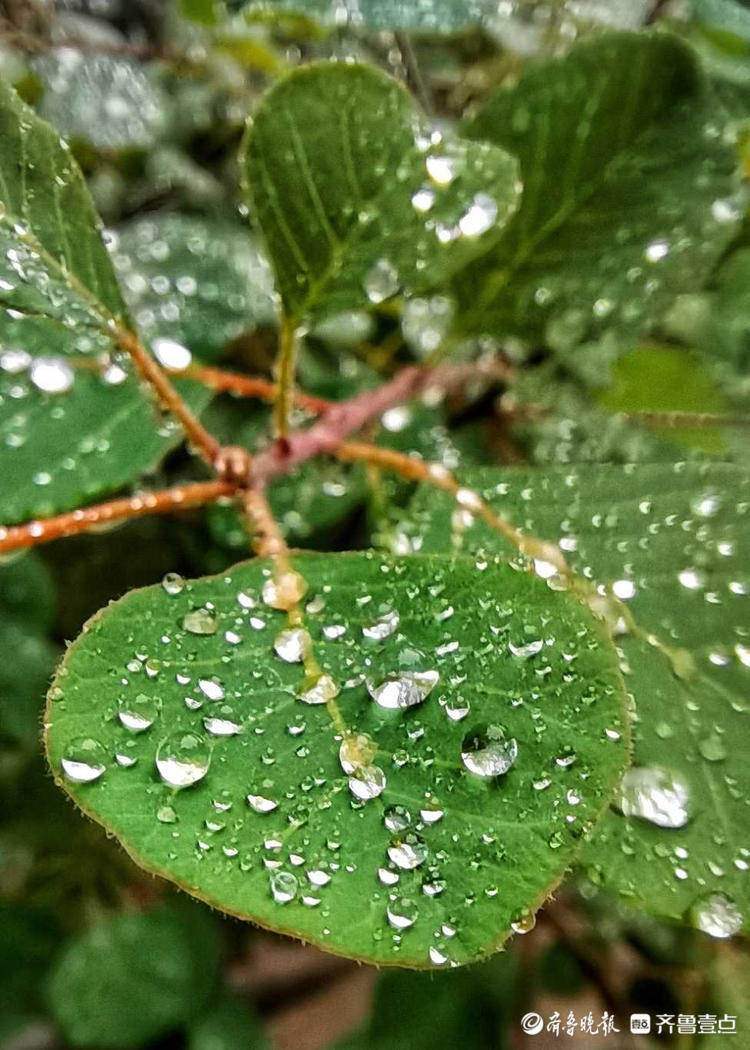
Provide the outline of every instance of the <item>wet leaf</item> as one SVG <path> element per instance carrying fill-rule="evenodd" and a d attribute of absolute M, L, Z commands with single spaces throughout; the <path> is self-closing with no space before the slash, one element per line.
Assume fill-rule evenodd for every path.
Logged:
<path fill-rule="evenodd" d="M 50 975 L 49 996 L 53 1013 L 67 1041 L 78 1047 L 136 1047 L 187 1023 L 201 1009 L 216 980 L 216 951 L 211 930 L 202 922 L 200 943 L 194 942 L 189 922 L 181 912 L 161 909 L 156 911 L 118 915 L 100 920 L 95 926 L 69 943 Z"/>
<path fill-rule="evenodd" d="M 412 0 L 408 3 L 398 0 L 341 0 L 337 4 L 325 0 L 252 0 L 245 8 L 248 15 L 276 11 L 291 12 L 307 15 L 326 25 L 356 29 L 394 30 L 434 34 L 442 34 L 483 27 L 501 34 L 506 31 L 512 41 L 514 32 L 524 41 L 536 37 L 534 17 L 539 11 L 539 5 L 533 0 L 517 0 L 511 5 L 499 5 L 497 0 Z M 553 0 L 543 6 L 547 19 L 600 21 L 606 24 L 628 26 L 640 24 L 646 12 L 645 0 L 629 0 L 627 6 L 615 0 L 598 0 L 570 3 L 565 0 Z"/>
<path fill-rule="evenodd" d="M 585 868 L 604 886 L 657 915 L 689 921 L 710 933 L 736 932 L 748 915 L 748 869 L 750 850 L 745 835 L 748 800 L 748 683 L 750 676 L 750 649 L 746 610 L 750 576 L 747 547 L 750 524 L 750 476 L 731 465 L 637 465 L 536 470 L 479 470 L 466 478 L 502 513 L 531 534 L 560 543 L 571 565 L 597 584 L 599 610 L 614 629 L 626 670 L 626 684 L 635 704 L 634 763 L 623 784 L 624 807 L 630 815 L 612 812 L 594 833 L 582 856 Z M 426 552 L 451 548 L 450 502 L 430 492 L 414 508 Z M 464 550 L 499 550 L 496 536 L 479 523 L 456 535 Z M 639 628 L 627 630 L 628 611 Z"/>
<path fill-rule="evenodd" d="M 516 206 L 519 189 L 516 164 L 502 149 L 482 143 L 442 140 L 414 110 L 411 99 L 400 85 L 375 69 L 364 65 L 331 63 L 307 66 L 292 73 L 267 94 L 250 126 L 244 149 L 245 172 L 254 215 L 264 234 L 287 316 L 295 322 L 383 302 L 403 292 L 439 283 L 495 238 Z"/>
<path fill-rule="evenodd" d="M 300 555 L 293 562 L 307 583 L 304 618 L 310 641 L 268 603 L 280 601 L 267 561 L 244 563 L 222 576 L 136 591 L 93 619 L 70 651 L 50 694 L 48 748 L 54 774 L 83 809 L 113 831 L 137 862 L 224 910 L 342 954 L 386 964 L 437 967 L 466 962 L 496 949 L 556 885 L 621 774 L 627 751 L 621 688 L 612 650 L 589 615 L 566 595 L 554 595 L 535 577 L 498 564 L 448 557 L 389 559 L 370 554 Z"/>
<path fill-rule="evenodd" d="M 39 106 L 40 115 L 54 125 L 60 133 L 71 139 L 81 139 L 100 149 L 147 148 L 163 137 L 167 129 L 169 113 L 167 99 L 153 72 L 143 65 L 122 57 L 104 54 L 89 54 L 66 47 L 35 58 L 32 66 L 43 82 L 44 90 Z"/>
<path fill-rule="evenodd" d="M 565 57 L 529 69 L 514 86 L 499 90 L 463 128 L 464 134 L 498 144 L 519 158 L 525 188 L 521 205 L 500 241 L 457 277 L 458 324 L 465 332 L 524 337 L 564 353 L 607 332 L 628 341 L 653 322 L 677 293 L 698 288 L 731 236 L 740 217 L 734 149 L 723 140 L 721 124 L 715 120 L 709 97 L 690 50 L 670 36 L 611 33 L 573 47 Z"/>
<path fill-rule="evenodd" d="M 114 269 L 103 244 L 98 220 L 79 169 L 55 131 L 34 115 L 3 82 L 0 86 L 0 132 L 7 147 L 0 163 L 0 381 L 0 472 L 4 480 L 0 503 L 0 521 L 11 523 L 72 508 L 136 479 L 180 439 L 173 421 L 161 419 L 150 392 L 142 388 L 116 344 L 116 327 L 130 325 Z M 237 240 L 223 247 L 224 228 L 171 218 L 127 227 L 116 259 L 129 297 L 149 337 L 157 333 L 170 340 L 161 348 L 174 358 L 174 341 L 195 337 L 198 351 L 217 352 L 220 337 L 244 320 L 252 324 L 251 309 L 266 301 L 256 289 L 255 253 L 247 246 L 245 269 L 238 265 Z M 183 392 L 196 410 L 207 403 L 210 395 L 193 384 Z M 202 305 L 200 325 L 193 299 Z M 213 262 L 208 278 L 204 259 Z M 206 299 L 219 299 L 209 311 Z"/>

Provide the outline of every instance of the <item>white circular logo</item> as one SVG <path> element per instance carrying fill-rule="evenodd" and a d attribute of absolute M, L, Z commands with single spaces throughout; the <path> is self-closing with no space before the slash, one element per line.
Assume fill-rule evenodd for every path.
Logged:
<path fill-rule="evenodd" d="M 544 1024 L 543 1018 L 537 1012 L 529 1012 L 522 1017 L 521 1024 L 524 1033 L 531 1035 L 535 1035 L 542 1031 Z"/>

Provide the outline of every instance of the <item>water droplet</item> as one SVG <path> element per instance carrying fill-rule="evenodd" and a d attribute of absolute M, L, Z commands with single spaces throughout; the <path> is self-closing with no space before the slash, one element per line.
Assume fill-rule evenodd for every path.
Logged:
<path fill-rule="evenodd" d="M 71 389 L 74 381 L 74 372 L 70 365 L 62 359 L 39 357 L 32 362 L 29 373 L 32 383 L 42 392 L 52 394 L 63 393 Z"/>
<path fill-rule="evenodd" d="M 141 732 L 151 728 L 158 714 L 159 708 L 158 700 L 140 692 L 134 698 L 120 697 L 118 716 L 119 720 L 124 727 L 134 732 Z"/>
<path fill-rule="evenodd" d="M 400 280 L 397 270 L 387 259 L 380 259 L 369 270 L 364 281 L 364 290 L 369 300 L 374 304 L 381 303 L 397 294 L 400 287 Z"/>
<path fill-rule="evenodd" d="M 678 775 L 658 766 L 633 767 L 624 774 L 621 784 L 618 807 L 625 816 L 639 817 L 662 828 L 681 828 L 688 822 L 689 816 L 688 810 L 689 792 L 687 783 Z"/>
<path fill-rule="evenodd" d="M 207 717 L 203 719 L 204 727 L 210 735 L 224 737 L 238 735 L 242 730 L 242 726 L 236 722 L 229 718 L 213 717 Z"/>
<path fill-rule="evenodd" d="M 184 588 L 185 582 L 182 576 L 175 572 L 171 572 L 164 575 L 162 579 L 162 587 L 166 594 L 173 596 L 180 594 Z"/>
<path fill-rule="evenodd" d="M 288 903 L 294 899 L 298 890 L 298 879 L 293 873 L 284 871 L 273 871 L 268 878 L 272 896 L 275 902 L 280 904 L 284 904 Z"/>
<path fill-rule="evenodd" d="M 517 646 L 512 643 L 508 643 L 508 648 L 512 655 L 522 659 L 526 659 L 537 654 L 542 650 L 544 643 L 542 639 L 537 639 Z"/>
<path fill-rule="evenodd" d="M 740 932 L 743 924 L 743 915 L 735 903 L 727 897 L 721 894 L 712 894 L 697 903 L 692 910 L 692 918 L 697 928 L 710 936 L 723 939 L 728 938 Z"/>
<path fill-rule="evenodd" d="M 516 760 L 518 752 L 517 741 L 513 738 L 508 738 L 503 727 L 495 724 L 480 726 L 465 735 L 462 745 L 461 759 L 468 772 L 484 777 L 493 777 L 503 775 L 509 770 Z"/>
<path fill-rule="evenodd" d="M 274 650 L 281 660 L 290 663 L 301 663 L 309 653 L 311 648 L 311 641 L 309 633 L 303 628 L 296 627 L 285 629 L 279 632 L 274 642 Z"/>
<path fill-rule="evenodd" d="M 308 676 L 303 679 L 298 692 L 298 699 L 307 704 L 314 705 L 323 704 L 335 698 L 339 692 L 338 686 L 331 676 L 325 673 Z"/>
<path fill-rule="evenodd" d="M 393 838 L 387 848 L 387 854 L 392 863 L 402 870 L 413 870 L 423 863 L 427 859 L 428 851 L 426 844 L 418 835 L 412 833 Z"/>
<path fill-rule="evenodd" d="M 378 617 L 372 624 L 362 627 L 362 633 L 365 638 L 376 641 L 384 641 L 396 632 L 400 622 L 400 617 L 397 611 L 387 606 L 381 606 Z"/>
<path fill-rule="evenodd" d="M 282 611 L 291 611 L 304 597 L 307 587 L 305 580 L 300 574 L 293 570 L 284 570 L 267 579 L 264 583 L 262 590 L 262 598 L 265 604 L 272 608 Z"/>
<path fill-rule="evenodd" d="M 278 802 L 265 796 L 256 794 L 247 794 L 246 799 L 249 806 L 257 813 L 262 814 L 266 814 L 271 812 L 278 808 Z"/>
<path fill-rule="evenodd" d="M 421 671 L 392 672 L 383 681 L 377 682 L 367 679 L 367 688 L 370 695 L 377 705 L 386 710 L 406 709 L 421 704 L 427 697 L 439 680 L 439 673 L 433 670 Z"/>
<path fill-rule="evenodd" d="M 167 784 L 176 788 L 187 788 L 203 779 L 208 771 L 210 762 L 210 752 L 205 741 L 193 733 L 175 733 L 161 742 L 157 750 L 155 764 L 161 779 Z"/>
<path fill-rule="evenodd" d="M 469 207 L 459 221 L 459 228 L 462 234 L 467 237 L 477 237 L 489 230 L 497 220 L 498 212 L 498 206 L 496 201 L 486 193 L 477 193 L 473 199 Z"/>
<path fill-rule="evenodd" d="M 362 801 L 367 801 L 377 797 L 386 789 L 386 775 L 380 767 L 373 765 L 357 767 L 349 778 L 349 789 L 356 798 Z"/>
<path fill-rule="evenodd" d="M 107 754 L 102 744 L 98 740 L 86 737 L 73 739 L 66 748 L 60 763 L 62 770 L 68 779 L 77 783 L 90 783 L 100 778 L 106 770 Z"/>
<path fill-rule="evenodd" d="M 401 931 L 409 928 L 413 926 L 418 917 L 418 907 L 415 901 L 409 898 L 400 898 L 400 897 L 388 903 L 386 910 L 386 914 L 389 925 L 394 929 Z"/>
<path fill-rule="evenodd" d="M 398 832 L 407 830 L 411 824 L 411 815 L 405 807 L 400 805 L 386 807 L 383 817 L 384 827 L 391 832 Z"/>
<path fill-rule="evenodd" d="M 356 769 L 370 765 L 377 749 L 374 742 L 367 734 L 349 734 L 342 741 L 339 751 L 339 759 L 342 770 L 347 774 L 353 773 Z"/>
<path fill-rule="evenodd" d="M 186 369 L 191 364 L 192 356 L 188 348 L 173 339 L 163 337 L 159 337 L 153 340 L 151 347 L 154 355 L 161 365 L 166 368 L 178 371 Z"/>
<path fill-rule="evenodd" d="M 207 636 L 215 634 L 218 628 L 218 624 L 213 611 L 206 608 L 201 608 L 192 611 L 186 614 L 183 619 L 182 624 L 183 629 L 193 634 L 203 636 Z"/>

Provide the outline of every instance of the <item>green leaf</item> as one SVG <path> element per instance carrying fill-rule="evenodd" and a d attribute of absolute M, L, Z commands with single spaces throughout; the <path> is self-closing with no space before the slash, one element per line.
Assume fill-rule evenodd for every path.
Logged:
<path fill-rule="evenodd" d="M 400 292 L 440 283 L 495 238 L 518 202 L 517 164 L 504 151 L 484 143 L 439 140 L 414 109 L 410 97 L 400 85 L 372 67 L 360 64 L 313 64 L 295 71 L 267 94 L 250 126 L 244 148 L 244 166 L 254 215 L 266 239 L 285 311 L 295 323 L 323 313 L 335 313 L 388 299 Z"/>
<path fill-rule="evenodd" d="M 160 420 L 151 393 L 143 390 L 117 346 L 117 328 L 129 326 L 125 304 L 82 175 L 55 131 L 32 113 L 5 84 L 0 84 L 0 132 L 7 147 L 0 165 L 0 260 L 0 470 L 5 482 L 0 499 L 0 520 L 9 523 L 64 511 L 130 482 L 155 465 L 180 436 L 174 422 Z M 146 336 L 194 341 L 197 354 L 214 355 L 224 339 L 253 321 L 253 311 L 268 311 L 268 279 L 261 285 L 262 262 L 256 250 L 232 227 L 174 217 L 137 222 L 123 229 L 115 259 L 124 287 Z M 195 410 L 206 404 L 211 396 L 193 383 L 180 389 Z"/>
<path fill-rule="evenodd" d="M 169 121 L 168 100 L 153 71 L 144 65 L 119 56 L 103 54 L 88 54 L 68 47 L 33 59 L 33 68 L 44 83 L 44 91 L 38 108 L 41 116 L 68 138 L 82 140 L 97 148 L 105 150 L 148 148 L 164 137 Z"/>
<path fill-rule="evenodd" d="M 632 796 L 637 777 L 643 777 L 643 809 L 660 806 L 662 816 L 655 820 L 612 813 L 601 824 L 584 850 L 583 861 L 600 884 L 657 915 L 707 925 L 701 915 L 715 893 L 728 901 L 727 911 L 735 923 L 745 921 L 750 909 L 746 873 L 748 857 L 745 841 L 747 798 L 750 793 L 747 698 L 750 660 L 745 606 L 750 585 L 748 556 L 750 475 L 731 465 L 660 464 L 524 470 L 479 470 L 464 479 L 524 531 L 561 544 L 571 565 L 598 583 L 602 611 L 618 631 L 627 626 L 621 617 L 625 604 L 638 629 L 617 637 L 636 711 L 634 769 L 628 792 Z M 414 510 L 424 551 L 444 550 L 451 546 L 450 501 L 432 493 L 418 500 Z M 499 539 L 480 523 L 458 537 L 464 549 L 498 551 Z M 664 789 L 668 781 L 657 770 L 674 779 L 671 797 Z M 623 607 L 609 602 L 608 593 L 624 599 Z"/>
<path fill-rule="evenodd" d="M 711 102 L 690 50 L 670 36 L 611 33 L 573 47 L 566 56 L 529 69 L 513 87 L 500 89 L 462 129 L 467 136 L 496 143 L 519 158 L 524 186 L 522 204 L 499 243 L 457 275 L 458 327 L 468 333 L 490 333 L 498 338 L 517 336 L 566 352 L 609 331 L 628 341 L 655 321 L 678 292 L 698 288 L 734 231 L 739 215 L 735 154 L 712 117 Z"/>
<path fill-rule="evenodd" d="M 354 29 L 364 27 L 375 30 L 406 31 L 433 34 L 446 34 L 484 26 L 500 34 L 504 28 L 510 34 L 519 24 L 528 30 L 525 20 L 532 19 L 536 9 L 534 0 L 515 0 L 511 14 L 507 14 L 496 0 L 412 0 L 408 3 L 398 0 L 345 0 L 341 3 L 332 3 L 328 0 L 254 0 L 245 7 L 247 17 L 277 11 L 304 14 L 325 25 L 340 27 L 343 23 Z M 645 0 L 630 0 L 631 12 L 615 0 L 598 0 L 594 3 L 578 3 L 575 15 L 582 20 L 601 21 L 608 24 L 638 25 L 645 13 Z M 571 17 L 564 0 L 545 4 L 545 15 Z"/>
<path fill-rule="evenodd" d="M 294 555 L 294 564 L 307 582 L 306 618 L 315 664 L 296 665 L 284 615 L 271 609 L 270 563 L 256 559 L 215 578 L 136 591 L 95 617 L 70 649 L 49 696 L 47 752 L 57 779 L 85 811 L 108 827 L 140 865 L 171 880 L 218 908 L 341 954 L 385 964 L 425 967 L 462 963 L 494 951 L 559 882 L 585 830 L 595 821 L 622 771 L 627 752 L 622 687 L 612 651 L 588 613 L 566 595 L 554 595 L 536 577 L 499 564 L 447 557 L 390 559 L 367 554 Z M 312 703 L 297 698 L 313 686 L 341 692 L 336 702 Z M 384 686 L 392 702 L 424 699 L 407 710 L 373 702 Z M 508 646 L 532 648 L 514 656 Z M 549 777 L 546 791 L 533 786 Z"/>
<path fill-rule="evenodd" d="M 0 731 L 26 743 L 36 746 L 40 729 L 40 719 L 44 696 L 53 671 L 57 652 L 47 636 L 54 608 L 54 592 L 52 582 L 41 561 L 35 556 L 28 554 L 17 560 L 0 566 L 0 651 L 13 655 L 13 659 L 0 661 Z"/>
<path fill-rule="evenodd" d="M 745 247 L 734 252 L 718 272 L 715 292 L 710 295 L 708 322 L 700 342 L 701 347 L 706 352 L 729 362 L 741 374 L 746 374 L 750 357 L 750 248 Z"/>
<path fill-rule="evenodd" d="M 69 944 L 50 975 L 49 990 L 50 1005 L 67 1041 L 77 1047 L 136 1047 L 188 1022 L 200 1009 L 213 987 L 216 977 L 212 945 L 205 929 L 201 945 L 194 944 L 183 913 L 162 909 L 150 912 L 118 915 L 103 920 Z"/>
<path fill-rule="evenodd" d="M 143 341 L 151 345 L 156 338 L 171 339 L 183 344 L 201 360 L 214 360 L 225 345 L 247 330 L 273 322 L 275 318 L 272 277 L 268 263 L 256 242 L 242 225 L 178 213 L 165 213 L 137 219 L 119 226 L 113 238 L 112 253 L 114 265 Z"/>
<path fill-rule="evenodd" d="M 259 1021 L 244 1005 L 240 1000 L 227 997 L 211 1007 L 196 1023 L 189 1031 L 188 1050 L 267 1050 L 269 1045 Z"/>
<path fill-rule="evenodd" d="M 434 1047 L 470 1047 L 474 1050 L 507 1050 L 509 1011 L 516 974 L 516 953 L 502 953 L 483 964 L 448 974 L 392 971 L 381 975 L 376 986 L 369 1022 L 363 1030 L 336 1044 L 336 1050 L 430 1050 Z"/>

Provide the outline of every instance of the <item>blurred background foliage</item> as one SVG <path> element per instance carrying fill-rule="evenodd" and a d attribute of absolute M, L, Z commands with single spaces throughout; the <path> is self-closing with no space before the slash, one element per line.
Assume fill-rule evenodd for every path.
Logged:
<path fill-rule="evenodd" d="M 580 877 L 540 914 L 536 927 L 486 964 L 443 976 L 377 972 L 283 940 L 213 913 L 138 870 L 99 828 L 79 817 L 53 786 L 38 749 L 41 701 L 56 658 L 88 617 L 114 597 L 175 571 L 188 576 L 219 571 L 246 554 L 249 538 L 233 510 L 221 507 L 176 518 L 129 523 L 116 539 L 95 533 L 63 541 L 0 566 L 0 786 L 3 816 L 0 832 L 0 1046 L 8 1050 L 74 1047 L 234 1050 L 268 1047 L 417 1048 L 466 1046 L 478 1050 L 520 1046 L 522 1012 L 614 1013 L 622 1023 L 632 1011 L 735 1014 L 741 1042 L 750 1030 L 746 945 L 725 943 L 633 913 Z M 750 7 L 739 0 L 511 0 L 484 4 L 481 0 L 285 0 L 251 3 L 214 0 L 5 0 L 0 3 L 0 73 L 69 139 L 107 225 L 123 286 L 145 338 L 176 338 L 199 356 L 251 374 L 268 375 L 275 350 L 274 313 L 268 264 L 248 227 L 236 158 L 247 115 L 264 89 L 291 67 L 319 58 L 361 57 L 404 81 L 438 126 L 448 126 L 527 65 L 607 26 L 636 29 L 656 21 L 693 44 L 714 86 L 716 111 L 737 130 L 746 170 L 750 175 Z M 447 464 L 607 462 L 708 457 L 743 460 L 745 434 L 732 428 L 666 427 L 639 414 L 674 411 L 728 414 L 746 411 L 750 392 L 750 226 L 746 224 L 705 286 L 679 298 L 642 346 L 581 345 L 574 331 L 552 333 L 544 345 L 505 347 L 517 369 L 513 382 L 488 377 L 460 396 L 389 412 L 375 438 Z M 292 543 L 331 549 L 399 544 L 392 510 L 408 501 L 408 487 L 358 468 L 316 461 L 272 490 L 273 507 Z M 347 315 L 312 332 L 300 367 L 300 386 L 310 393 L 336 400 L 368 387 L 429 348 L 441 321 L 439 310 L 409 317 L 403 335 L 387 308 L 370 316 Z M 212 400 L 207 417 L 216 434 L 256 445 L 269 439 L 267 408 L 223 395 Z M 175 451 L 146 480 L 156 485 L 190 478 L 195 467 L 184 453 Z M 624 1023 L 618 1036 L 581 1038 L 581 1045 L 630 1046 Z M 680 1046 L 718 1038 L 680 1036 Z"/>

